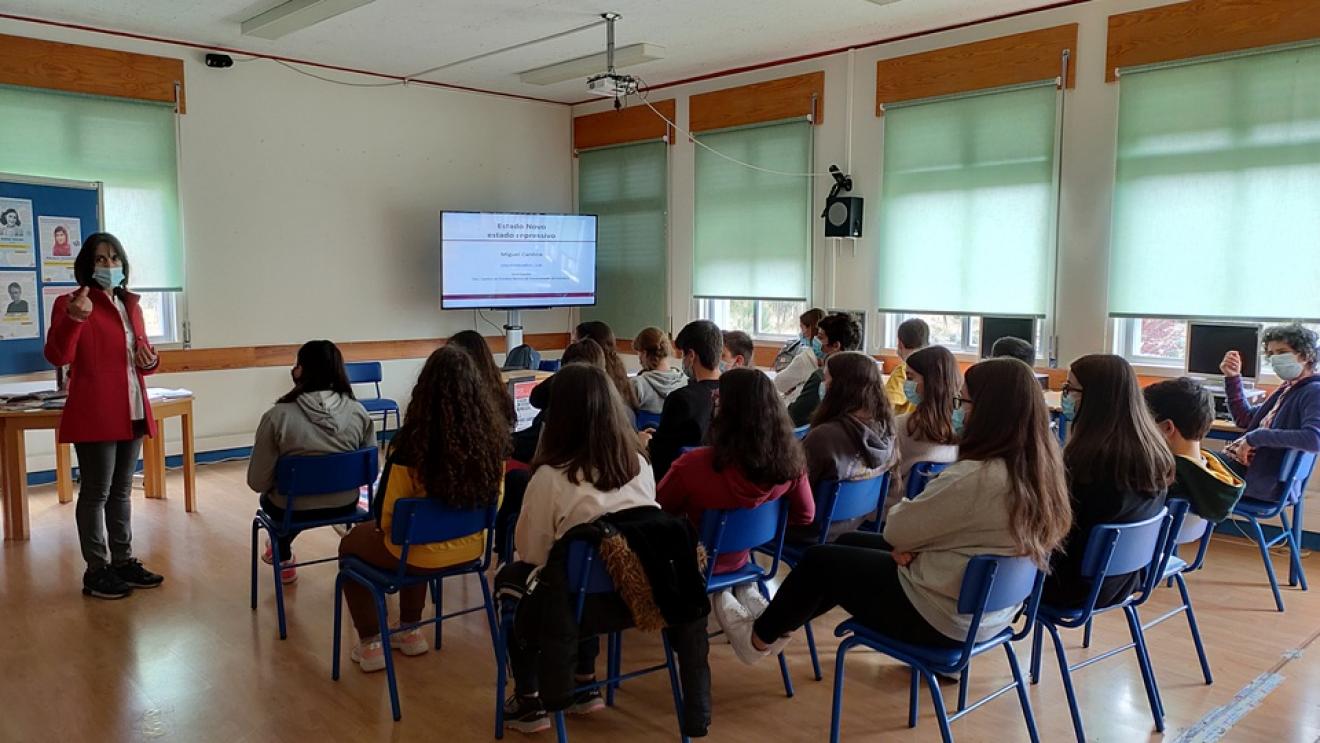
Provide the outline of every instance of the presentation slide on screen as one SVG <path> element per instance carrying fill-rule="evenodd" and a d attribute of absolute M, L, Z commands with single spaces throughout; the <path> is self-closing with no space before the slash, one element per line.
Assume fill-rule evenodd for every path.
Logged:
<path fill-rule="evenodd" d="M 596 289 L 596 216 L 474 213 L 447 212 L 442 214 L 442 302 L 442 309 L 522 308 L 594 305 Z"/>

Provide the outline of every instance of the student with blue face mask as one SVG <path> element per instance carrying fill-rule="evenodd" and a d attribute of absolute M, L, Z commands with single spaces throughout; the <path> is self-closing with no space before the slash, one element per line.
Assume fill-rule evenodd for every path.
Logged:
<path fill-rule="evenodd" d="M 811 309 L 799 316 L 801 335 L 787 344 L 776 356 L 774 367 L 776 374 L 773 380 L 775 388 L 787 404 L 792 405 L 801 393 L 806 382 L 817 370 L 823 351 L 821 340 L 818 336 L 820 323 L 826 316 L 823 310 Z"/>
<path fill-rule="evenodd" d="M 158 357 L 147 337 L 138 295 L 127 290 L 131 267 L 121 242 L 110 233 L 95 233 L 86 238 L 74 262 L 74 274 L 80 288 L 55 300 L 45 346 L 45 357 L 53 366 L 69 366 L 69 395 L 59 423 L 58 442 L 74 444 L 81 475 L 76 517 L 82 555 L 87 565 L 83 578 L 83 594 L 99 598 L 114 599 L 129 596 L 135 588 L 152 588 L 163 583 L 163 577 L 147 570 L 133 554 L 130 495 L 143 437 L 157 435 L 144 379 L 158 368 Z"/>
<path fill-rule="evenodd" d="M 920 462 L 950 463 L 957 460 L 959 435 L 955 425 L 955 416 L 961 415 L 953 403 L 962 384 L 962 376 L 955 358 L 946 347 L 935 345 L 918 350 L 909 355 L 905 364 L 907 377 L 903 384 L 903 390 L 910 412 L 898 416 L 896 420 L 897 440 L 900 458 L 886 504 L 892 505 L 901 499 L 905 491 L 907 476 L 914 465 Z"/>
<path fill-rule="evenodd" d="M 1236 470 L 1245 477 L 1247 483 L 1244 497 L 1267 502 L 1276 502 L 1286 494 L 1278 492 L 1277 478 L 1288 450 L 1320 451 L 1320 376 L 1316 376 L 1317 350 L 1317 333 L 1298 323 L 1266 328 L 1263 337 L 1264 354 L 1271 368 L 1283 382 L 1260 406 L 1252 407 L 1245 400 L 1241 375 L 1241 358 L 1238 351 L 1230 351 L 1221 364 L 1230 410 L 1237 425 L 1247 430 L 1243 436 L 1226 447 L 1225 453 Z"/>

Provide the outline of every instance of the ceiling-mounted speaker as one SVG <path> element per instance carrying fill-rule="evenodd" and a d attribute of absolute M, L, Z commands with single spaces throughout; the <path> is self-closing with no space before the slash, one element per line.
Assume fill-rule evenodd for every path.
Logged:
<path fill-rule="evenodd" d="M 827 199 L 825 209 L 825 237 L 849 237 L 856 238 L 862 236 L 863 214 L 863 198 L 856 196 L 832 196 Z"/>

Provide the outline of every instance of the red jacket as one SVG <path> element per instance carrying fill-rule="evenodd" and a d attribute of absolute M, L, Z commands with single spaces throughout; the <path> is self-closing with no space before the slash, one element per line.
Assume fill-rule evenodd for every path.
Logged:
<path fill-rule="evenodd" d="M 668 513 L 687 516 L 693 525 L 700 530 L 704 510 L 753 507 L 783 497 L 789 498 L 789 525 L 811 525 L 815 515 L 815 503 L 810 485 L 805 472 L 795 480 L 767 487 L 750 482 L 738 468 L 726 468 L 718 473 L 713 469 L 714 451 L 712 447 L 702 447 L 681 455 L 671 466 L 657 487 L 657 503 Z M 748 552 L 722 553 L 716 563 L 715 573 L 724 573 L 739 569 L 747 562 Z"/>
<path fill-rule="evenodd" d="M 79 323 L 68 316 L 66 309 L 72 294 L 57 297 L 53 308 L 45 346 L 45 357 L 54 366 L 70 365 L 68 396 L 59 424 L 58 441 L 62 443 L 121 441 L 133 438 L 127 374 L 128 368 L 122 320 L 112 301 L 104 291 L 94 288 L 88 292 L 94 310 L 86 320 Z M 149 347 L 137 294 L 122 290 L 120 296 L 133 326 L 138 348 Z M 155 424 L 147 397 L 144 377 L 156 369 L 142 370 L 135 367 L 137 384 L 141 387 L 148 436 L 156 436 Z"/>

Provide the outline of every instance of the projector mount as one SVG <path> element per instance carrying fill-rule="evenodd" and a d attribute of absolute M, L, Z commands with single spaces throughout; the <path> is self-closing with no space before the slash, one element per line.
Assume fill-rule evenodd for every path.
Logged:
<path fill-rule="evenodd" d="M 607 64 L 606 72 L 589 77 L 587 81 L 587 93 L 594 95 L 613 99 L 616 110 L 622 107 L 622 98 L 638 93 L 639 83 L 637 77 L 617 73 L 614 63 L 615 43 L 615 22 L 622 17 L 618 13 L 603 13 L 601 17 L 605 20 L 607 31 L 606 60 Z"/>

